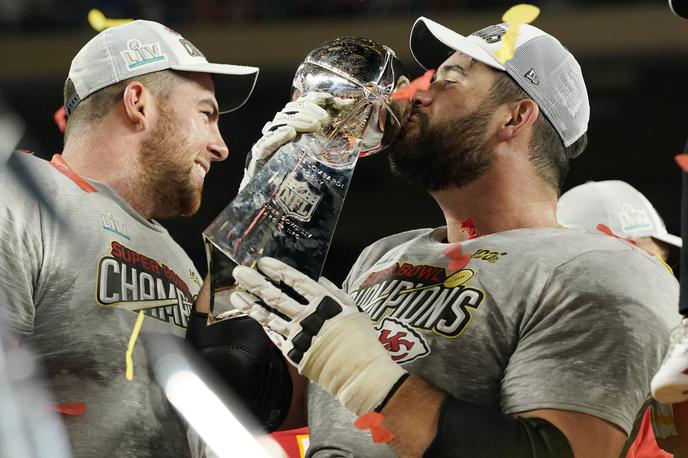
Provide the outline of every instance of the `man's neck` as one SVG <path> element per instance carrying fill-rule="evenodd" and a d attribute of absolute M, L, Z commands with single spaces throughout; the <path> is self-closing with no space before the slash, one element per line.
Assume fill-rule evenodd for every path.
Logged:
<path fill-rule="evenodd" d="M 142 191 L 136 187 L 140 180 L 136 175 L 137 171 L 134 151 L 132 145 L 124 145 L 117 139 L 117 135 L 104 136 L 102 141 L 94 141 L 94 136 L 78 136 L 73 140 L 69 140 L 65 146 L 62 154 L 63 158 L 76 174 L 83 178 L 94 180 L 108 185 L 126 202 L 138 213 L 146 219 L 150 219 L 152 209 L 146 199 L 142 198 Z"/>
<path fill-rule="evenodd" d="M 476 233 L 483 235 L 515 229 L 523 228 L 556 227 L 556 192 L 550 188 L 538 177 L 525 178 L 524 171 L 510 170 L 509 175 L 501 174 L 499 170 L 492 168 L 485 175 L 471 183 L 460 188 L 451 188 L 431 193 L 444 213 L 447 226 L 447 240 L 451 243 L 467 239 L 467 235 L 461 228 L 462 223 L 469 218 L 472 220 Z"/>

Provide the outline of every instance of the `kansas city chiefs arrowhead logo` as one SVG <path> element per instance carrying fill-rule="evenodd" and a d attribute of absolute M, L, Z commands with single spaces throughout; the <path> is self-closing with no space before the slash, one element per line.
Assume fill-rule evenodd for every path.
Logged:
<path fill-rule="evenodd" d="M 393 318 L 386 317 L 375 328 L 378 332 L 379 340 L 391 356 L 393 360 L 399 364 L 404 364 L 425 356 L 431 352 L 421 335 L 412 328 Z"/>

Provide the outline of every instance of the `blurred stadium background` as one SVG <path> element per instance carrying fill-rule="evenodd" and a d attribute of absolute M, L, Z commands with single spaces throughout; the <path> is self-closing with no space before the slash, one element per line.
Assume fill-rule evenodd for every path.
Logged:
<path fill-rule="evenodd" d="M 201 271 L 206 269 L 200 233 L 234 196 L 241 176 L 246 152 L 260 135 L 260 129 L 287 101 L 294 70 L 310 50 L 336 36 L 355 35 L 374 39 L 393 47 L 414 77 L 421 73 L 408 50 L 408 34 L 415 17 L 425 15 L 466 34 L 500 20 L 502 13 L 516 2 L 485 0 L 204 0 L 193 1 L 127 0 L 80 1 L 76 0 L 0 0 L 0 91 L 11 107 L 26 121 L 26 132 L 19 145 L 46 157 L 61 150 L 61 137 L 52 115 L 62 103 L 62 88 L 72 56 L 94 33 L 86 19 L 89 9 L 98 8 L 111 18 L 136 18 L 156 20 L 176 29 L 199 47 L 211 61 L 260 66 L 261 72 L 251 100 L 237 112 L 222 116 L 221 129 L 230 149 L 230 159 L 215 166 L 207 178 L 203 205 L 197 216 L 162 221 L 194 260 Z M 558 37 L 576 55 L 582 66 L 591 99 L 592 115 L 589 131 L 590 145 L 585 154 L 573 162 L 565 190 L 588 180 L 621 179 L 632 183 L 654 203 L 672 233 L 679 232 L 680 174 L 672 156 L 682 151 L 688 131 L 688 22 L 673 16 L 665 1 L 597 0 L 554 0 L 535 2 L 543 11 L 534 24 Z M 407 229 L 442 224 L 442 217 L 431 198 L 390 175 L 384 153 L 359 161 L 324 272 L 339 284 L 364 246 L 385 235 Z"/>

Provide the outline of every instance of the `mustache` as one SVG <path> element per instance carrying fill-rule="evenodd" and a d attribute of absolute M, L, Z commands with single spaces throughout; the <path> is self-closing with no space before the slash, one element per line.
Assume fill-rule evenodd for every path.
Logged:
<path fill-rule="evenodd" d="M 422 111 L 416 106 L 414 105 L 411 110 L 409 116 L 410 117 L 415 117 L 422 126 L 427 126 L 429 122 L 429 118 L 428 114 Z"/>
<path fill-rule="evenodd" d="M 421 111 L 418 105 L 413 105 L 410 112 L 410 116 L 417 116 L 417 117 L 421 116 L 428 117 L 426 116 L 428 115 Z"/>

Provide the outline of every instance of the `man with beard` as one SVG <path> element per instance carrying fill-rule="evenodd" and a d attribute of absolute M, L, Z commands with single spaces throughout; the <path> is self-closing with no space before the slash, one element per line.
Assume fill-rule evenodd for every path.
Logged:
<path fill-rule="evenodd" d="M 0 287 L 9 299 L 1 309 L 17 337 L 15 345 L 29 345 L 41 357 L 48 381 L 64 421 L 75 456 L 116 457 L 189 456 L 186 430 L 152 376 L 143 346 L 134 346 L 133 361 L 125 357 L 135 323 L 142 319 L 143 331 L 184 335 L 190 306 L 202 283 L 191 260 L 155 219 L 194 214 L 199 207 L 204 178 L 213 162 L 225 160 L 229 151 L 218 129 L 218 114 L 241 107 L 252 91 L 258 68 L 208 63 L 202 53 L 189 41 L 158 22 L 136 21 L 103 31 L 87 43 L 73 59 L 64 91 L 67 120 L 64 150 L 48 162 L 18 151 L 12 155 L 0 181 L 0 245 L 1 256 Z"/>
<path fill-rule="evenodd" d="M 364 250 L 340 290 L 322 277 L 318 282 L 275 259 L 261 258 L 255 270 L 241 265 L 232 272 L 240 288 L 232 296 L 232 304 L 269 329 L 277 350 L 307 381 L 307 416 L 311 434 L 308 456 L 549 457 L 618 457 L 649 395 L 649 383 L 666 348 L 678 286 L 659 260 L 617 237 L 565 229 L 556 223 L 556 202 L 570 160 L 584 151 L 589 113 L 588 97 L 579 64 L 557 39 L 530 25 L 522 25 L 516 37 L 514 57 L 503 64 L 497 57 L 508 26 L 496 24 L 464 37 L 426 18 L 419 18 L 411 33 L 412 54 L 426 68 L 438 68 L 432 87 L 413 96 L 415 107 L 402 137 L 389 153 L 393 171 L 429 191 L 445 215 L 446 227 L 410 231 L 382 239 Z M 285 422 L 291 426 L 302 403 L 296 378 L 291 399 L 281 400 L 279 407 L 292 406 Z M 261 384 L 275 394 L 273 364 Z"/>

